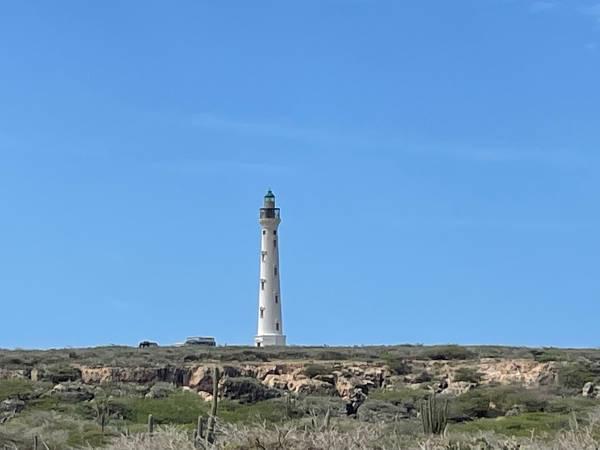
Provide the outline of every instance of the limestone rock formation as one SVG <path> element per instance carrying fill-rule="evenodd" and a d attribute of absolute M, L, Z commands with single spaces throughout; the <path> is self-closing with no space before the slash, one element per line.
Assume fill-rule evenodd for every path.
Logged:
<path fill-rule="evenodd" d="M 254 378 L 248 377 L 242 377 L 230 378 L 228 377 L 224 379 L 221 388 L 223 397 L 234 400 L 238 400 L 243 403 L 253 403 L 281 396 L 281 393 L 277 390 L 269 388 Z"/>

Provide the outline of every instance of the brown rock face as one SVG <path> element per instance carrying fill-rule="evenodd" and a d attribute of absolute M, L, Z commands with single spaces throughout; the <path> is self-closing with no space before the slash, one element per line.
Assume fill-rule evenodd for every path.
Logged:
<path fill-rule="evenodd" d="M 295 393 L 307 395 L 324 395 L 329 396 L 337 394 L 336 388 L 332 384 L 322 381 L 315 379 L 302 379 L 298 380 L 292 381 L 287 386 L 289 390 Z"/>
<path fill-rule="evenodd" d="M 338 396 L 348 400 L 359 391 L 367 395 L 372 389 L 400 386 L 412 387 L 443 380 L 447 383 L 438 389 L 451 394 L 459 395 L 473 388 L 473 383 L 452 381 L 457 370 L 461 368 L 470 368 L 482 374 L 481 384 L 519 384 L 527 386 L 554 383 L 557 379 L 559 364 L 553 362 L 543 363 L 525 359 L 483 359 L 479 361 L 438 361 L 420 360 L 410 361 L 413 373 L 400 376 L 394 375 L 387 366 L 381 363 L 341 362 L 329 363 L 330 373 L 326 370 L 310 378 L 305 373 L 306 363 L 296 362 L 231 364 L 222 366 L 223 380 L 238 378 L 253 378 L 267 387 L 301 394 Z M 186 365 L 181 366 L 145 367 L 94 367 L 73 365 L 72 369 L 82 383 L 89 385 L 107 383 L 134 383 L 147 385 L 163 382 L 190 389 L 196 392 L 212 393 L 212 365 Z M 48 375 L 43 368 L 25 369 L 0 369 L 0 379 L 20 378 L 43 379 Z M 424 381 L 418 374 L 428 374 Z"/>

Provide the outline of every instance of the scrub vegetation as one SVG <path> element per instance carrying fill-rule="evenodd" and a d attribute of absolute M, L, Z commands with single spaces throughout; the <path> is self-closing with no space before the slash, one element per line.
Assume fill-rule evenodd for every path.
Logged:
<path fill-rule="evenodd" d="M 600 350 L 582 350 L 403 345 L 383 347 L 297 347 L 257 349 L 238 347 L 162 347 L 147 349 L 114 346 L 94 348 L 39 351 L 0 350 L 0 449 L 31 449 L 36 441 L 39 449 L 97 448 L 110 449 L 190 449 L 197 448 L 242 449 L 478 449 L 595 449 L 600 447 L 600 399 L 595 385 L 600 382 Z M 211 414 L 212 402 L 208 376 L 195 384 L 176 375 L 171 381 L 148 379 L 148 373 L 173 374 L 176 370 L 193 370 L 207 366 L 224 368 L 218 383 L 218 409 L 212 441 L 198 440 L 199 417 L 206 421 Z M 139 376 L 136 381 L 86 380 L 84 371 L 117 368 L 116 377 Z M 436 423 L 426 425 L 424 415 Z M 149 415 L 153 425 L 151 434 L 148 427 Z"/>

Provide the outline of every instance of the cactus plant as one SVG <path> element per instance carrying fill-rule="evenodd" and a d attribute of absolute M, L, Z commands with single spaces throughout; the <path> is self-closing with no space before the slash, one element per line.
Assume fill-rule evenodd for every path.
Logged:
<path fill-rule="evenodd" d="M 151 434 L 154 432 L 154 419 L 152 414 L 149 414 L 148 417 L 148 433 Z"/>
<path fill-rule="evenodd" d="M 325 416 L 323 426 L 324 430 L 329 430 L 330 428 L 331 413 L 330 408 L 328 408 Z"/>
<path fill-rule="evenodd" d="M 435 434 L 440 435 L 444 433 L 448 422 L 447 418 L 448 404 L 447 400 L 440 404 L 438 402 L 434 393 L 429 398 L 421 402 L 420 408 L 420 412 L 423 429 L 426 434 Z"/>
<path fill-rule="evenodd" d="M 214 442 L 214 434 L 216 422 L 218 406 L 218 386 L 220 375 L 218 367 L 215 366 L 213 369 L 213 378 L 212 376 L 213 389 L 212 402 L 211 413 L 208 419 L 207 429 L 206 433 L 205 442 L 207 447 Z"/>

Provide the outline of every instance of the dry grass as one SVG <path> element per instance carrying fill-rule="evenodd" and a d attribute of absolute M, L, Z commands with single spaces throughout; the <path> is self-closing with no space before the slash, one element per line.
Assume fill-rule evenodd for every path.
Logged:
<path fill-rule="evenodd" d="M 252 426 L 221 424 L 219 428 L 218 441 L 209 449 L 216 450 L 345 450 L 522 450 L 597 450 L 600 446 L 598 437 L 600 415 L 595 414 L 586 426 L 581 426 L 573 419 L 570 429 L 560 432 L 551 439 L 544 436 L 532 436 L 528 438 L 508 438 L 492 434 L 462 435 L 454 435 L 432 438 L 403 434 L 389 425 L 356 423 L 353 427 L 344 429 L 333 426 L 327 429 L 297 426 L 279 426 L 256 425 Z M 191 450 L 196 449 L 187 432 L 168 426 L 152 436 L 141 434 L 121 437 L 102 450 Z"/>

